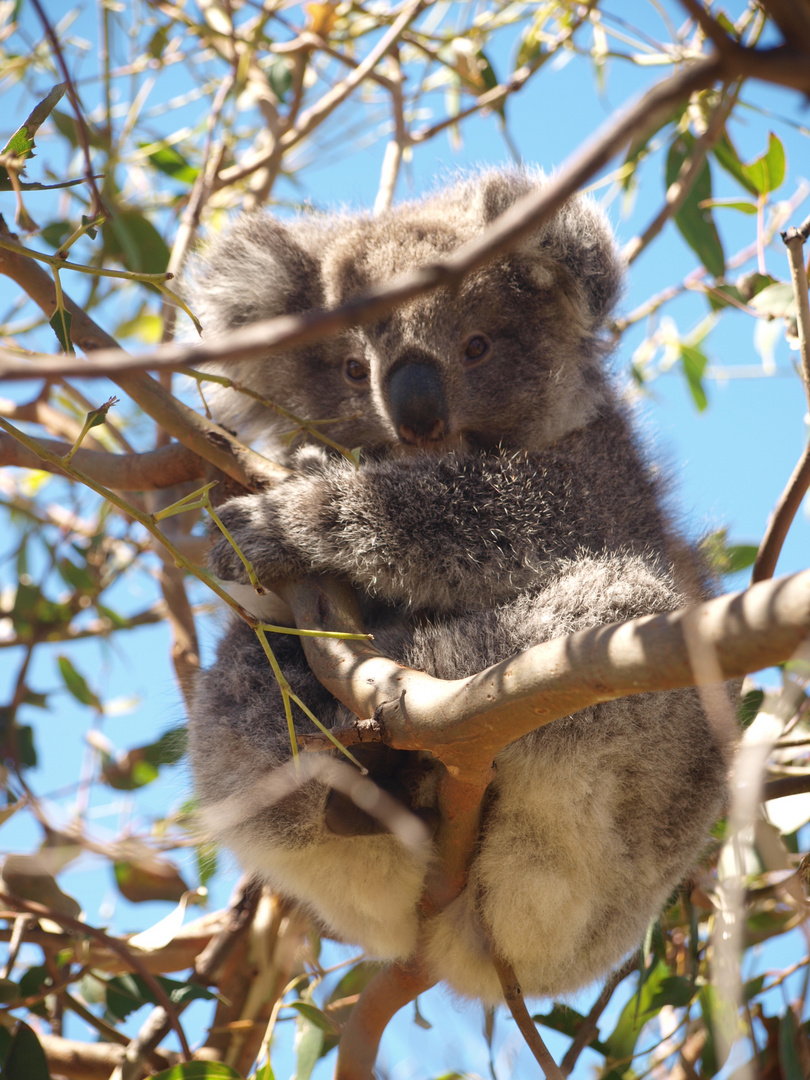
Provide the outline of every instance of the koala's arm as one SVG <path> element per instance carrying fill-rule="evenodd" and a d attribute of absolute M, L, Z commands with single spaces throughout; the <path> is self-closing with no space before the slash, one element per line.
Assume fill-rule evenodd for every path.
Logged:
<path fill-rule="evenodd" d="M 621 448 L 615 458 L 624 465 L 616 476 L 616 460 L 610 461 L 610 485 L 598 453 L 578 437 L 542 454 L 528 455 L 522 452 L 473 452 L 465 454 L 424 454 L 391 460 L 367 461 L 358 470 L 342 462 L 325 462 L 321 468 L 293 478 L 267 493 L 234 499 L 219 510 L 224 522 L 264 584 L 313 572 L 341 576 L 383 600 L 443 613 L 496 604 L 541 584 L 561 559 L 578 557 L 581 552 L 626 548 L 661 551 L 660 525 L 650 482 L 638 460 Z M 211 568 L 223 579 L 247 581 L 245 570 L 229 543 L 221 538 L 213 548 Z"/>

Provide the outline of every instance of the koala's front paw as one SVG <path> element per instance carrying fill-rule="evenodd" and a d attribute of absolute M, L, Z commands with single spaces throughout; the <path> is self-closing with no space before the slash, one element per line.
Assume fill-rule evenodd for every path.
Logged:
<path fill-rule="evenodd" d="M 243 496 L 230 500 L 217 510 L 218 516 L 241 552 L 250 563 L 262 584 L 269 584 L 273 581 L 295 576 L 303 571 L 300 562 L 286 546 L 271 492 L 257 495 Z M 215 539 L 209 557 L 209 567 L 220 579 L 247 584 L 249 580 L 248 572 L 233 545 L 215 526 Z"/>

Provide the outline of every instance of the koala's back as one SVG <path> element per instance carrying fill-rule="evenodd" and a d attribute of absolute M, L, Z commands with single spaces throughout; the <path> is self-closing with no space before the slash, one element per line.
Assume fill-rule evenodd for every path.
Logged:
<path fill-rule="evenodd" d="M 312 572 L 341 576 L 354 586 L 379 650 L 400 662 L 443 678 L 465 677 L 542 641 L 641 615 L 669 611 L 702 597 L 701 577 L 663 509 L 660 490 L 637 448 L 632 428 L 604 370 L 601 329 L 620 288 L 621 266 L 608 227 L 592 204 L 575 199 L 510 254 L 466 278 L 457 291 L 432 294 L 317 347 L 251 368 L 253 383 L 281 404 L 317 419 L 340 417 L 335 430 L 367 453 L 359 468 L 314 449 L 290 458 L 299 472 L 276 490 L 226 503 L 222 516 L 264 582 Z M 489 957 L 487 938 L 511 961 L 527 995 L 572 992 L 623 959 L 698 856 L 723 805 L 728 737 L 704 716 L 697 694 L 687 689 L 607 702 L 532 732 L 499 753 L 467 887 L 425 930 L 432 969 L 458 992 L 497 1002 L 502 994 Z M 336 834 L 329 819 L 329 785 L 314 779 L 280 798 L 268 796 L 266 778 L 290 757 L 284 711 L 261 652 L 244 628 L 233 628 L 222 643 L 217 664 L 202 677 L 191 725 L 191 748 L 198 789 L 211 830 L 251 868 L 308 905 L 329 929 L 385 958 L 406 958 L 418 942 L 417 907 L 433 845 L 408 846 L 396 835 Z M 225 305 L 220 332 L 242 319 L 349 301 L 370 286 L 436 260 L 478 234 L 539 180 L 522 174 L 489 174 L 378 219 L 341 217 L 287 228 L 274 224 L 259 227 L 268 295 L 251 285 L 250 304 Z M 280 646 L 299 692 L 328 724 L 346 715 L 311 676 L 297 642 Z M 224 243 L 224 277 L 213 265 L 200 276 L 215 290 L 232 289 L 244 227 Z M 225 542 L 218 543 L 212 564 L 221 577 L 244 581 L 244 568 Z M 435 811 L 436 765 L 410 808 Z M 401 772 L 412 769 L 412 757 L 403 754 Z"/>

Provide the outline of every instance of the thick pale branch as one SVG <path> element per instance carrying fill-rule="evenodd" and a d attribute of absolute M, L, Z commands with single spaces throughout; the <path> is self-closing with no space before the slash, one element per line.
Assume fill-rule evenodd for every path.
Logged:
<path fill-rule="evenodd" d="M 405 964 L 393 964 L 381 971 L 363 991 L 349 1018 L 340 1040 L 335 1080 L 371 1080 L 379 1042 L 388 1023 L 395 1013 L 431 987 L 435 981 L 426 972 L 416 953 L 417 957 Z"/>
<path fill-rule="evenodd" d="M 122 491 L 140 491 L 160 489 L 203 477 L 205 473 L 205 462 L 195 453 L 179 443 L 174 443 L 142 454 L 114 454 L 98 451 L 79 449 L 72 457 L 73 464 L 102 485 Z M 61 472 L 56 466 L 44 461 L 12 437 L 0 433 L 0 465 Z M 54 454 L 63 455 L 70 450 L 71 444 L 49 439 L 39 439 L 40 443 Z"/>
<path fill-rule="evenodd" d="M 312 637 L 303 642 L 310 666 L 321 682 L 359 717 L 374 717 L 373 721 L 336 733 L 347 742 L 378 739 L 400 749 L 429 748 L 461 779 L 477 782 L 500 748 L 536 728 L 594 704 L 635 694 L 696 684 L 685 633 L 716 656 L 720 677 L 729 679 L 787 660 L 810 631 L 810 570 L 789 577 L 761 583 L 741 593 L 724 596 L 680 611 L 599 627 L 535 646 L 468 679 L 444 681 L 403 667 L 380 655 L 370 643 Z M 321 579 L 286 584 L 282 589 L 299 625 L 317 629 L 357 631 L 360 616 L 349 590 Z"/>
<path fill-rule="evenodd" d="M 125 1048 L 119 1045 L 101 1042 L 95 1043 L 65 1039 L 57 1036 L 40 1033 L 38 1037 L 53 1073 L 68 1080 L 109 1080 L 110 1074 L 124 1060 Z M 156 1055 L 156 1061 L 162 1068 L 167 1069 L 181 1062 L 183 1057 L 175 1052 L 163 1051 Z"/>

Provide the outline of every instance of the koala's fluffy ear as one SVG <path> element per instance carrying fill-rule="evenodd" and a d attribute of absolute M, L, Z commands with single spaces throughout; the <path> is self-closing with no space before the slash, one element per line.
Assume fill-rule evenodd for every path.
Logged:
<path fill-rule="evenodd" d="M 219 336 L 230 330 L 278 315 L 302 312 L 322 305 L 323 299 L 319 261 L 308 241 L 318 231 L 316 227 L 286 226 L 259 212 L 241 216 L 207 246 L 201 258 L 192 263 L 184 290 L 201 323 L 207 336 Z"/>
<path fill-rule="evenodd" d="M 565 289 L 575 289 L 587 307 L 583 313 L 580 302 L 577 306 L 585 328 L 592 333 L 598 330 L 614 306 L 622 287 L 624 266 L 609 223 L 595 202 L 579 194 L 567 202 L 554 217 L 525 239 L 518 248 L 520 254 L 538 259 L 539 280 L 543 281 L 549 270 L 558 269 L 563 271 L 561 283 Z M 489 225 L 519 199 L 547 183 L 543 174 L 512 172 L 486 174 L 481 178 L 479 190 L 479 209 L 484 225 Z"/>

